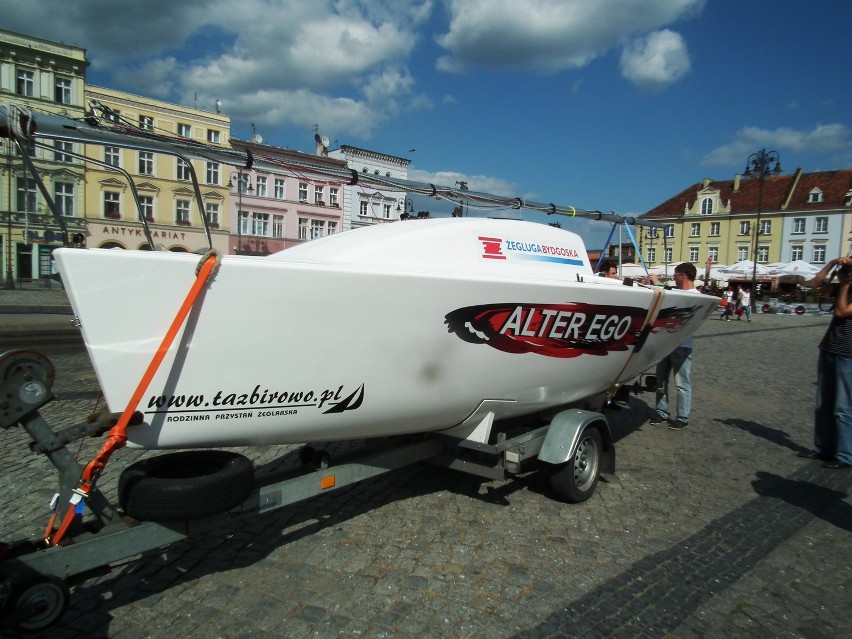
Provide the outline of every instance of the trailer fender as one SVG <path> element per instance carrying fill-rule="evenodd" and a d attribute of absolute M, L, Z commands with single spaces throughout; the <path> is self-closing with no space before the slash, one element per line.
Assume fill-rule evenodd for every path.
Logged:
<path fill-rule="evenodd" d="M 551 421 L 544 441 L 538 455 L 540 461 L 556 465 L 568 462 L 572 457 L 582 434 L 587 428 L 594 428 L 599 431 L 603 447 L 603 452 L 601 460 L 601 472 L 605 474 L 615 474 L 615 452 L 613 438 L 606 418 L 602 413 L 578 409 L 570 409 L 558 412 Z"/>

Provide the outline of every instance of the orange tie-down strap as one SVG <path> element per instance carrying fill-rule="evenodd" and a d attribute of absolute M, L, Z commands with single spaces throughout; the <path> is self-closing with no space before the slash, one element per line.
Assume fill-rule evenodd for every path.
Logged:
<path fill-rule="evenodd" d="M 89 494 L 112 454 L 117 450 L 125 446 L 127 438 L 126 430 L 137 407 L 175 338 L 197 300 L 204 286 L 217 264 L 217 257 L 215 251 L 210 251 L 202 259 L 200 266 L 196 270 L 196 278 L 191 288 L 127 405 L 117 422 L 111 429 L 107 438 L 96 457 L 87 465 L 82 474 L 77 487 L 73 492 L 68 510 L 55 534 L 51 537 L 55 515 L 52 517 L 45 534 L 45 541 L 50 545 L 57 545 L 61 541 L 74 519 L 78 506 Z"/>

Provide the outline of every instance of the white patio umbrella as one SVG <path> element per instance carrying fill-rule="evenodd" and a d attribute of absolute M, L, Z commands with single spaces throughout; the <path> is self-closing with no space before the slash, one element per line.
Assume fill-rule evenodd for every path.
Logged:
<path fill-rule="evenodd" d="M 623 278 L 632 277 L 630 278 L 644 277 L 646 274 L 646 270 L 642 265 L 633 263 L 623 263 L 621 266 L 621 277 Z"/>
<path fill-rule="evenodd" d="M 755 272 L 758 275 L 769 275 L 771 272 L 769 268 L 760 264 L 757 264 L 755 269 L 755 263 L 750 260 L 744 260 L 727 267 L 722 271 L 728 275 L 750 275 Z"/>
<path fill-rule="evenodd" d="M 800 276 L 806 278 L 812 278 L 822 269 L 802 260 L 795 260 L 781 266 L 773 271 L 777 275 L 791 275 Z"/>

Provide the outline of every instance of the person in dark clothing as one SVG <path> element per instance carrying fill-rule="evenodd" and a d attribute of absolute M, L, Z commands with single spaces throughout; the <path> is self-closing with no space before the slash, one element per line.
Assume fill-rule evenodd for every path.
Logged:
<path fill-rule="evenodd" d="M 810 284 L 815 287 L 821 285 L 833 269 L 840 283 L 833 316 L 826 332 L 820 343 L 817 376 L 817 390 L 814 425 L 814 452 L 805 453 L 801 456 L 825 460 L 824 468 L 847 470 L 852 467 L 852 299 L 850 295 L 850 271 L 852 267 L 852 258 L 845 257 L 832 260 L 814 277 Z"/>

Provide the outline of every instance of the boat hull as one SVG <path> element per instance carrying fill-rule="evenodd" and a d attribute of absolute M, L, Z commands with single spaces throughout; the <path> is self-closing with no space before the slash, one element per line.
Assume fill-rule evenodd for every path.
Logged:
<path fill-rule="evenodd" d="M 389 256 L 361 259 L 346 252 L 348 246 L 401 242 L 400 230 L 360 233 L 304 251 L 290 250 L 264 259 L 225 255 L 138 404 L 146 423 L 129 428 L 129 444 L 147 449 L 266 444 L 352 439 L 449 429 L 486 412 L 498 420 L 584 401 L 646 370 L 692 334 L 716 305 L 716 298 L 646 287 L 613 286 L 592 275 L 584 250 L 573 265 L 553 261 L 541 265 L 486 258 L 494 240 L 522 232 L 537 240 L 576 246 L 577 237 L 539 225 L 506 226 L 487 220 L 434 231 L 446 235 L 451 256 L 455 242 L 472 246 L 469 264 L 437 259 L 431 268 L 410 251 L 394 246 L 410 259 Z M 104 250 L 57 249 L 57 260 L 110 411 L 123 411 L 195 279 L 198 255 Z"/>

